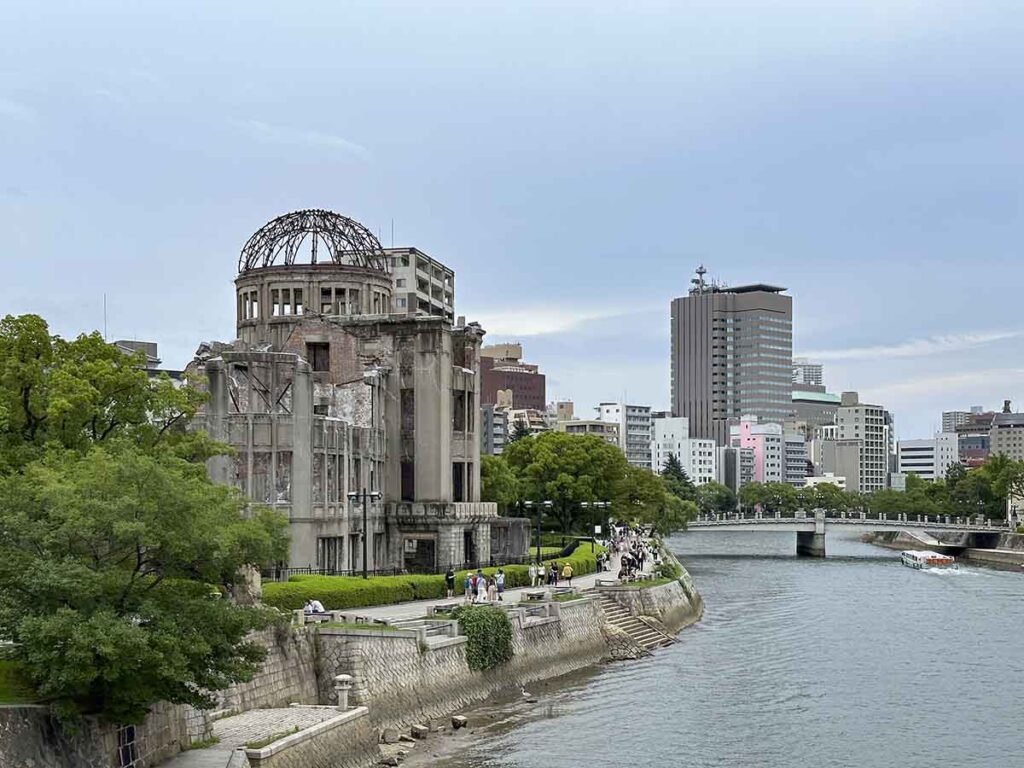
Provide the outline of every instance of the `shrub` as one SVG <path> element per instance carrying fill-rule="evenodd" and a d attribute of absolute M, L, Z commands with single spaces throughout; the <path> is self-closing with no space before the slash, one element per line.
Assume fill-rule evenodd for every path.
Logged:
<path fill-rule="evenodd" d="M 655 570 L 656 575 L 661 579 L 668 580 L 677 580 L 682 577 L 682 568 L 676 563 L 668 560 L 664 560 L 659 564 Z"/>
<path fill-rule="evenodd" d="M 471 670 L 480 671 L 492 668 L 511 660 L 513 653 L 511 623 L 506 613 L 501 609 L 489 606 L 463 606 L 454 612 L 459 621 L 462 631 L 467 636 L 466 655 L 467 665 Z"/>
<path fill-rule="evenodd" d="M 268 583 L 263 586 L 263 602 L 283 610 L 301 609 L 309 599 L 319 599 L 327 610 L 340 610 L 404 602 L 422 599 L 440 599 L 446 595 L 443 574 L 373 577 L 365 580 L 359 577 L 295 575 L 288 582 Z M 579 545 L 570 557 L 553 559 L 544 562 L 557 562 L 560 571 L 567 561 L 573 568 L 574 577 L 596 572 L 596 555 L 605 550 L 598 546 L 592 554 L 588 541 Z M 504 571 L 506 588 L 529 587 L 529 565 L 510 565 L 489 567 L 481 570 L 487 576 L 492 576 L 500 568 Z M 463 580 L 468 571 L 456 572 L 456 592 L 461 593 Z"/>

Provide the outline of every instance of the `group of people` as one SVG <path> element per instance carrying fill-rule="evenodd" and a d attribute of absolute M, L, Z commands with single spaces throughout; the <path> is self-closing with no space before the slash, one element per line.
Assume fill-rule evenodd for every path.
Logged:
<path fill-rule="evenodd" d="M 559 586 L 560 579 L 566 581 L 570 587 L 572 583 L 573 569 L 571 564 L 567 562 L 560 568 L 557 562 L 552 562 L 548 568 L 539 563 L 531 563 L 528 571 L 531 587 L 536 587 L 541 586 L 545 583 L 550 586 Z"/>
<path fill-rule="evenodd" d="M 487 577 L 479 568 L 475 573 L 467 572 L 463 580 L 463 591 L 467 603 L 475 603 L 503 601 L 503 594 L 505 590 L 506 575 L 500 567 L 493 576 Z M 445 576 L 447 596 L 449 599 L 453 597 L 456 577 L 454 570 L 450 566 Z"/>

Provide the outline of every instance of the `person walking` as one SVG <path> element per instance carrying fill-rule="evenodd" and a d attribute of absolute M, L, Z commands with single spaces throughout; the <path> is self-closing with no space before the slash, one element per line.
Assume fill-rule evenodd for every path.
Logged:
<path fill-rule="evenodd" d="M 465 599 L 467 604 L 472 602 L 473 598 L 473 578 L 471 573 L 467 571 L 464 577 L 463 586 Z"/>
<path fill-rule="evenodd" d="M 503 570 L 499 568 L 495 576 L 495 583 L 498 601 L 503 601 L 503 595 L 505 587 L 505 575 Z"/>
<path fill-rule="evenodd" d="M 490 577 L 487 582 L 487 598 L 488 602 L 493 603 L 497 601 L 497 589 L 495 577 Z"/>
<path fill-rule="evenodd" d="M 479 568 L 476 574 L 476 602 L 482 602 L 486 597 L 486 579 L 482 572 Z"/>
<path fill-rule="evenodd" d="M 571 564 L 567 562 L 564 566 L 561 574 L 563 579 L 568 581 L 568 586 L 572 586 L 571 582 L 572 580 L 573 570 Z"/>
<path fill-rule="evenodd" d="M 539 570 L 537 564 L 531 562 L 528 570 L 528 574 L 530 582 L 530 586 L 534 588 L 538 585 L 538 574 Z"/>
<path fill-rule="evenodd" d="M 455 572 L 450 565 L 445 575 L 445 580 L 447 596 L 447 599 L 452 599 L 454 593 L 455 581 Z"/>
<path fill-rule="evenodd" d="M 559 572 L 557 563 L 552 563 L 551 568 L 549 572 L 548 584 L 554 586 L 558 587 L 558 574 Z"/>

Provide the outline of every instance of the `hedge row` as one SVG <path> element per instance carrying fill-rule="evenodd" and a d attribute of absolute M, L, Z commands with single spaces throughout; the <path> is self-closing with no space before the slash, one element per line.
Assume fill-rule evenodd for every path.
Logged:
<path fill-rule="evenodd" d="M 318 599 L 327 610 L 341 610 L 419 600 L 445 598 L 444 574 L 373 577 L 365 580 L 359 577 L 295 575 L 286 582 L 267 583 L 263 587 L 263 603 L 284 610 L 302 609 L 309 599 Z M 560 570 L 568 561 L 577 577 L 596 571 L 596 554 L 604 550 L 598 546 L 593 554 L 590 543 L 578 545 L 570 557 L 546 560 L 546 563 L 557 562 Z M 503 566 L 506 588 L 529 586 L 528 564 Z M 456 593 L 461 595 L 463 580 L 468 571 L 457 571 L 456 576 Z M 493 575 L 499 567 L 483 568 L 484 575 Z"/>

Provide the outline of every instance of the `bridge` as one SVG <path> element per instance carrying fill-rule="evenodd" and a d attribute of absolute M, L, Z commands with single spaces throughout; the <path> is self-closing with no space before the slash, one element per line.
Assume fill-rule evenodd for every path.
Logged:
<path fill-rule="evenodd" d="M 980 517 L 933 516 L 900 514 L 872 513 L 861 510 L 853 511 L 820 510 L 809 512 L 800 510 L 785 514 L 758 511 L 714 514 L 702 514 L 688 524 L 687 530 L 692 532 L 711 531 L 747 532 L 751 531 L 796 532 L 796 554 L 811 557 L 825 557 L 825 533 L 832 529 L 869 532 L 889 530 L 906 531 L 964 532 L 993 539 L 992 543 L 978 544 L 995 546 L 994 540 L 999 534 L 1013 532 L 1009 525 Z"/>

